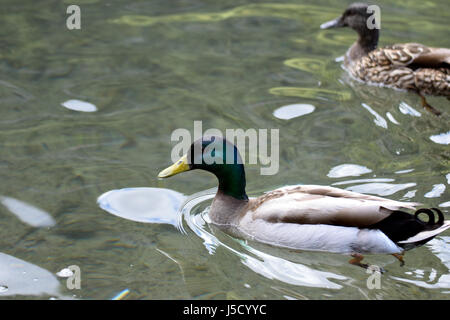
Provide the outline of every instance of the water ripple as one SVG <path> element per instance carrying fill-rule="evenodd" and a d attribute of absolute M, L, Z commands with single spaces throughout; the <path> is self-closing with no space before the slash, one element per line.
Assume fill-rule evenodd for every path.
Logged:
<path fill-rule="evenodd" d="M 315 88 L 286 87 L 276 87 L 269 89 L 269 94 L 293 97 L 298 97 L 316 99 L 321 99 L 329 101 L 333 101 L 337 100 L 342 101 L 349 100 L 351 97 L 351 93 L 348 91 L 340 91 L 327 89 Z"/>
<path fill-rule="evenodd" d="M 375 111 L 369 106 L 367 104 L 363 103 L 361 105 L 367 110 L 375 117 L 374 122 L 376 125 L 386 129 L 388 128 L 387 121 Z"/>
<path fill-rule="evenodd" d="M 223 247 L 232 252 L 239 257 L 242 263 L 255 272 L 269 279 L 275 279 L 292 285 L 324 288 L 331 289 L 341 289 L 342 285 L 332 282 L 331 279 L 340 280 L 347 280 L 345 276 L 340 275 L 330 272 L 319 271 L 299 263 L 295 263 L 263 252 L 252 247 L 246 241 L 234 239 L 234 241 L 238 242 L 243 250 L 238 250 L 221 241 L 209 231 L 208 224 L 210 220 L 208 216 L 209 206 L 199 213 L 196 206 L 214 197 L 216 189 L 210 189 L 191 196 L 184 204 L 182 210 L 184 218 L 190 230 L 203 240 L 203 244 L 208 252 L 213 256 L 219 246 Z"/>
<path fill-rule="evenodd" d="M 34 227 L 49 227 L 54 226 L 56 222 L 51 215 L 47 212 L 41 209 L 19 200 L 9 197 L 0 196 L 0 202 L 12 213 L 16 216 L 23 222 Z"/>
<path fill-rule="evenodd" d="M 449 132 L 443 133 L 436 135 L 434 135 L 430 136 L 430 140 L 438 144 L 442 144 L 446 145 L 450 144 L 450 130 Z"/>
<path fill-rule="evenodd" d="M 38 296 L 45 295 L 60 296 L 60 285 L 58 280 L 53 274 L 46 270 L 33 264 L 9 255 L 4 253 L 0 252 L 0 296 L 29 295 Z"/>
<path fill-rule="evenodd" d="M 283 106 L 274 111 L 273 114 L 276 118 L 286 120 L 292 119 L 298 117 L 312 113 L 315 109 L 314 105 L 308 104 L 293 104 L 289 105 Z"/>
<path fill-rule="evenodd" d="M 93 112 L 97 111 L 97 107 L 94 104 L 87 102 L 84 101 L 73 99 L 63 102 L 61 105 L 68 109 L 76 111 L 85 112 Z"/>
<path fill-rule="evenodd" d="M 447 268 L 447 274 L 441 274 L 438 278 L 436 270 L 432 268 L 427 280 L 421 280 L 409 279 L 401 277 L 392 277 L 393 279 L 408 283 L 411 283 L 417 286 L 422 288 L 435 289 L 450 289 L 450 254 L 447 249 L 450 244 L 450 237 L 445 237 L 435 238 L 425 246 L 430 247 L 431 251 L 440 259 L 443 265 Z M 415 270 L 416 276 L 418 278 L 424 278 L 425 275 L 423 270 L 417 269 L 419 270 Z M 412 272 L 405 272 L 405 274 L 410 275 Z"/>
<path fill-rule="evenodd" d="M 346 190 L 362 193 L 369 194 L 375 194 L 381 196 L 387 196 L 392 195 L 399 191 L 404 190 L 416 186 L 416 183 L 393 184 L 385 183 L 369 183 L 347 187 Z"/>
<path fill-rule="evenodd" d="M 159 188 L 144 188 L 127 188 L 109 191 L 98 197 L 97 202 L 102 209 L 114 215 L 133 221 L 148 223 L 156 223 L 171 224 L 177 228 L 180 226 L 179 215 L 179 211 L 183 202 L 187 198 L 182 194 L 169 189 Z"/>
<path fill-rule="evenodd" d="M 353 164 L 343 164 L 335 167 L 331 169 L 327 175 L 328 177 L 335 178 L 339 178 L 349 176 L 360 176 L 360 175 L 372 172 L 373 171 L 364 166 Z"/>
<path fill-rule="evenodd" d="M 295 59 L 291 59 L 284 61 L 284 64 L 290 67 L 315 74 L 323 74 L 326 69 L 326 63 L 323 59 L 309 58 L 293 58 Z"/>
<path fill-rule="evenodd" d="M 426 198 L 436 198 L 441 196 L 444 192 L 446 188 L 447 187 L 443 184 L 434 184 L 432 190 L 428 192 L 423 196 Z"/>
<path fill-rule="evenodd" d="M 238 17 L 273 17 L 287 19 L 297 19 L 307 13 L 309 17 L 315 16 L 319 19 L 326 16 L 328 9 L 317 6 L 293 4 L 278 4 L 267 3 L 263 4 L 250 4 L 236 7 L 232 9 L 221 12 L 191 13 L 178 14 L 158 16 L 132 15 L 125 15 L 119 18 L 109 21 L 116 24 L 123 24 L 131 26 L 151 26 L 155 24 L 162 23 L 198 22 L 215 22 Z"/>

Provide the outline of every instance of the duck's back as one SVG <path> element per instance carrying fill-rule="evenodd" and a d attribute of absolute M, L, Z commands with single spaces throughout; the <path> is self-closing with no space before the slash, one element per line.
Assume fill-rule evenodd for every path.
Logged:
<path fill-rule="evenodd" d="M 248 207 L 248 213 L 254 220 L 261 219 L 270 222 L 281 222 L 303 224 L 326 224 L 342 226 L 361 227 L 368 227 L 388 217 L 392 212 L 401 208 L 407 208 L 414 209 L 415 203 L 407 203 L 353 192 L 327 186 L 307 185 L 293 186 L 277 189 L 251 201 Z"/>
<path fill-rule="evenodd" d="M 397 44 L 376 49 L 358 59 L 353 60 L 350 58 L 351 52 L 347 53 L 345 63 L 346 67 L 353 77 L 370 84 L 376 84 L 393 88 L 418 91 L 423 94 L 450 96 L 450 49 L 442 48 L 432 48 L 416 43 L 406 43 L 404 44 Z"/>

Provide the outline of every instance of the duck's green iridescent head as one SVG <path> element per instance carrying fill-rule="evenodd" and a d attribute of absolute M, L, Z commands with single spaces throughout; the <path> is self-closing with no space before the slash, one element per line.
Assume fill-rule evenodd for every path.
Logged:
<path fill-rule="evenodd" d="M 171 166 L 165 169 L 158 174 L 158 178 L 166 178 L 182 172 L 197 169 L 201 169 L 212 173 L 219 179 L 219 190 L 226 194 L 234 197 L 238 199 L 248 199 L 245 193 L 245 173 L 242 159 L 236 146 L 232 144 L 225 139 L 215 136 L 203 137 L 194 142 L 187 153 Z"/>

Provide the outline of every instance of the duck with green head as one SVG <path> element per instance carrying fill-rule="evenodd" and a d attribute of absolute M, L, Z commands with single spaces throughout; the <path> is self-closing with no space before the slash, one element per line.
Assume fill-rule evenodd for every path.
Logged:
<path fill-rule="evenodd" d="M 210 172 L 217 177 L 219 186 L 208 214 L 213 224 L 234 235 L 273 245 L 292 249 L 326 251 L 353 255 L 350 263 L 366 267 L 361 261 L 363 253 L 379 253 L 392 254 L 401 260 L 403 252 L 426 243 L 437 235 L 450 227 L 450 221 L 444 221 L 443 215 L 439 209 L 419 209 L 413 214 L 405 213 L 401 208 L 414 209 L 417 203 L 401 202 L 384 198 L 357 193 L 326 186 L 310 185 L 287 186 L 268 192 L 258 198 L 248 198 L 245 189 L 246 183 L 244 165 L 236 146 L 224 139 L 215 136 L 201 138 L 192 144 L 188 153 L 172 165 L 159 173 L 158 178 L 166 178 L 182 172 L 198 169 Z M 428 216 L 427 223 L 418 217 L 422 212 Z M 439 216 L 436 222 L 434 211 Z"/>
<path fill-rule="evenodd" d="M 439 116 L 441 112 L 429 105 L 426 101 L 424 95 L 436 95 L 445 96 L 450 100 L 450 48 L 435 48 L 416 43 L 403 43 L 377 48 L 380 30 L 371 23 L 374 12 L 369 9 L 369 5 L 364 3 L 352 3 L 341 16 L 331 21 L 321 24 L 321 29 L 349 27 L 358 33 L 358 39 L 348 50 L 344 58 L 344 66 L 353 77 L 364 82 L 389 87 L 414 91 L 420 95 L 423 107 Z"/>

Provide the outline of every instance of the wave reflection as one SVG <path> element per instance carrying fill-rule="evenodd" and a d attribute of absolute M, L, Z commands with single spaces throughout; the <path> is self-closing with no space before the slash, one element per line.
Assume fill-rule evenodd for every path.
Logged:
<path fill-rule="evenodd" d="M 253 271 L 269 279 L 276 280 L 292 285 L 333 289 L 341 289 L 343 286 L 330 280 L 346 280 L 346 277 L 330 272 L 320 271 L 299 263 L 295 263 L 279 257 L 268 254 L 256 249 L 243 240 L 232 239 L 238 243 L 243 250 L 235 249 L 230 245 L 219 240 L 211 231 L 208 225 L 210 221 L 208 215 L 209 207 L 199 206 L 204 202 L 214 197 L 216 189 L 210 189 L 192 196 L 184 204 L 182 210 L 184 219 L 190 230 L 203 240 L 203 244 L 209 253 L 213 256 L 219 246 L 223 247 L 232 252 L 239 257 L 241 262 Z"/>
<path fill-rule="evenodd" d="M 438 275 L 437 271 L 433 268 L 429 271 L 428 280 L 422 280 L 408 279 L 400 277 L 392 277 L 393 279 L 398 280 L 404 282 L 411 283 L 419 287 L 430 289 L 450 289 L 450 254 L 448 251 L 448 247 L 450 244 L 450 237 L 441 237 L 434 239 L 427 244 L 436 257 L 440 259 L 442 263 L 447 269 L 447 273 L 445 274 Z M 413 272 L 405 272 L 406 275 L 415 275 L 415 278 L 425 278 L 425 270 L 418 269 Z"/>
<path fill-rule="evenodd" d="M 97 201 L 98 205 L 104 210 L 114 215 L 133 221 L 148 223 L 161 223 L 170 224 L 178 228 L 181 224 L 179 214 L 179 210 L 183 202 L 186 198 L 183 194 L 169 189 L 159 188 L 127 188 L 109 191 L 101 195 Z"/>

